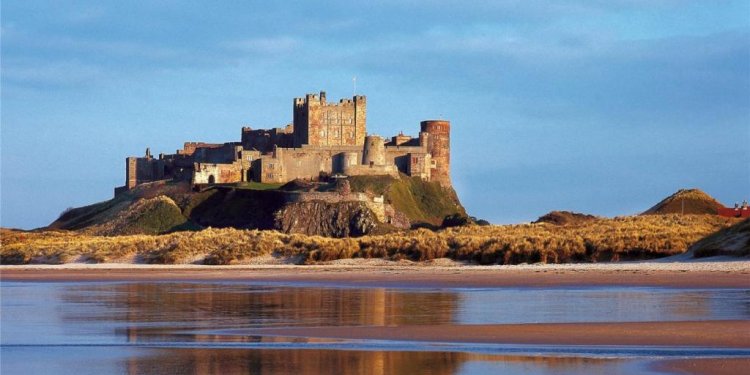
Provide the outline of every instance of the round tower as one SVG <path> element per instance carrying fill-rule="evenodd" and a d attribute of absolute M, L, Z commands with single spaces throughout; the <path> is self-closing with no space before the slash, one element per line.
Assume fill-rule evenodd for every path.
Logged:
<path fill-rule="evenodd" d="M 342 173 L 346 174 L 350 174 L 350 169 L 352 166 L 356 166 L 360 164 L 359 156 L 357 152 L 344 152 L 342 158 Z"/>
<path fill-rule="evenodd" d="M 427 142 L 427 150 L 431 155 L 436 167 L 431 173 L 431 180 L 438 182 L 445 187 L 451 186 L 450 171 L 450 122 L 445 120 L 428 120 L 421 122 L 421 132 L 428 133 Z"/>
<path fill-rule="evenodd" d="M 365 142 L 363 151 L 363 155 L 362 164 L 367 165 L 385 165 L 385 147 L 383 138 L 379 136 L 370 135 L 365 137 Z"/>

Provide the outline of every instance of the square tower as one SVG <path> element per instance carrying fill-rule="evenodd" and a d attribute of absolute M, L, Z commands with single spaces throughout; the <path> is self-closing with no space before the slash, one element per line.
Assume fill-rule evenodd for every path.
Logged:
<path fill-rule="evenodd" d="M 303 98 L 295 98 L 293 112 L 294 138 L 294 147 L 299 147 L 306 144 L 316 146 L 344 146 L 364 145 L 366 133 L 366 96 L 355 96 L 351 99 L 342 99 L 337 103 L 327 103 L 325 91 L 321 91 L 319 95 L 313 94 L 308 94 Z"/>

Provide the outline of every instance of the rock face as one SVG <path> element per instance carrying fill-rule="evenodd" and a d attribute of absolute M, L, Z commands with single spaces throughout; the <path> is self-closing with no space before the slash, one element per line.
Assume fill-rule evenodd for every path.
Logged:
<path fill-rule="evenodd" d="M 378 221 L 375 215 L 363 202 L 345 202 L 331 203 L 320 201 L 308 201 L 288 204 L 274 214 L 274 228 L 287 233 L 298 233 L 331 237 L 341 237 L 360 236 L 370 233 L 377 227 Z"/>
<path fill-rule="evenodd" d="M 587 222 L 598 219 L 597 217 L 592 215 L 578 213 L 566 211 L 552 211 L 542 216 L 536 221 L 533 223 L 548 223 L 556 225 L 573 225 Z"/>
<path fill-rule="evenodd" d="M 661 201 L 643 213 L 644 215 L 653 214 L 672 214 L 676 213 L 693 214 L 717 214 L 719 208 L 725 207 L 722 204 L 706 193 L 698 189 L 680 189 L 677 192 Z"/>

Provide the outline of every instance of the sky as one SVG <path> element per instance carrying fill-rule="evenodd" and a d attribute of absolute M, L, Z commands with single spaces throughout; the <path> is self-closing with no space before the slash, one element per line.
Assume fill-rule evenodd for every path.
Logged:
<path fill-rule="evenodd" d="M 50 224 L 65 209 L 109 199 L 125 181 L 125 156 L 142 156 L 147 146 L 154 153 L 173 153 L 186 141 L 224 142 L 239 141 L 241 127 L 270 128 L 292 122 L 292 98 L 323 90 L 332 101 L 355 93 L 368 96 L 368 133 L 390 136 L 403 132 L 417 136 L 421 120 L 441 118 L 451 120 L 452 176 L 455 189 L 469 214 L 499 224 L 531 221 L 551 210 L 567 210 L 611 217 L 640 213 L 680 188 L 700 188 L 727 205 L 750 198 L 750 1 L 667 0 L 473 1 L 330 1 L 322 2 L 214 1 L 6 1 L 1 7 L 0 226 L 30 229 Z"/>

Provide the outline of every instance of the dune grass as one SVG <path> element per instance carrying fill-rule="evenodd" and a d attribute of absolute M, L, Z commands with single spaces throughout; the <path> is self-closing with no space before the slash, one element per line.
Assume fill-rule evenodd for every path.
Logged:
<path fill-rule="evenodd" d="M 696 258 L 724 255 L 735 256 L 750 256 L 750 217 L 728 228 L 725 228 L 715 233 L 704 238 L 693 245 L 689 249 Z"/>
<path fill-rule="evenodd" d="M 381 235 L 339 239 L 265 231 L 210 228 L 195 232 L 178 232 L 160 235 L 97 236 L 65 231 L 27 232 L 1 229 L 0 263 L 7 264 L 86 262 L 138 262 L 168 264 L 200 263 L 209 264 L 230 264 L 245 263 L 256 257 L 271 254 L 282 257 L 292 257 L 306 264 L 352 258 L 381 258 L 393 260 L 405 259 L 419 261 L 448 258 L 482 264 L 555 263 L 612 261 L 656 258 L 683 253 L 698 240 L 739 221 L 710 215 L 665 215 L 599 219 L 577 225 L 561 226 L 542 224 L 455 227 L 436 232 L 424 229 Z"/>

